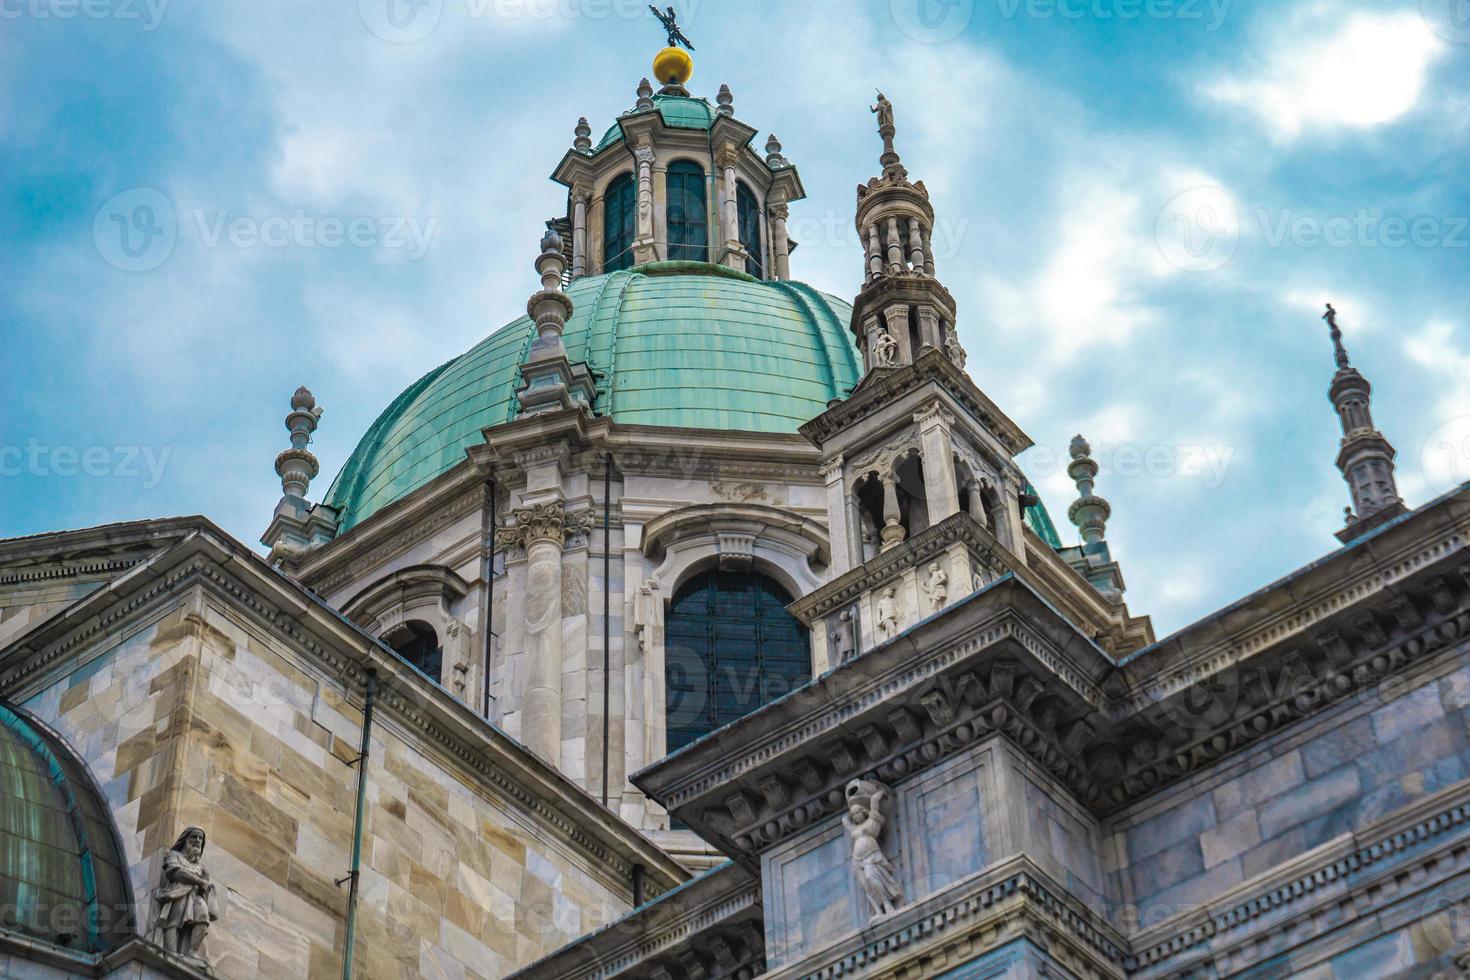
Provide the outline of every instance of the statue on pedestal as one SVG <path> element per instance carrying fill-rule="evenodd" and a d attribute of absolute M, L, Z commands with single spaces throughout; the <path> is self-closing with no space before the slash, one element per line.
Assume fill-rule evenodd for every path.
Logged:
<path fill-rule="evenodd" d="M 163 949 L 197 965 L 209 967 L 201 951 L 210 924 L 220 918 L 221 902 L 217 886 L 212 882 L 202 859 L 206 837 L 204 831 L 197 827 L 189 827 L 180 836 L 164 858 L 160 883 L 154 894 L 156 905 L 155 924 Z"/>

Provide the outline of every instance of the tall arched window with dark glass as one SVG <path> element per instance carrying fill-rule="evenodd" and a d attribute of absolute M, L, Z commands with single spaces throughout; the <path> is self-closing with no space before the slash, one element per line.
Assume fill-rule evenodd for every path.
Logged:
<path fill-rule="evenodd" d="M 758 278 L 763 278 L 763 273 L 760 221 L 760 209 L 755 195 L 745 183 L 739 182 L 737 186 L 736 204 L 739 239 L 747 254 L 745 271 Z"/>
<path fill-rule="evenodd" d="M 668 259 L 675 260 L 708 261 L 707 206 L 705 175 L 701 167 L 693 161 L 681 160 L 670 164 L 667 173 L 667 199 L 666 222 L 668 230 Z"/>
<path fill-rule="evenodd" d="M 419 620 L 409 620 L 383 635 L 382 639 L 398 653 L 404 660 L 437 683 L 442 683 L 442 649 L 432 626 Z"/>
<path fill-rule="evenodd" d="M 668 751 L 673 751 L 741 717 L 811 679 L 808 632 L 785 608 L 793 599 L 778 583 L 758 573 L 711 570 L 698 574 L 678 589 L 668 608 L 665 620 L 666 731 Z"/>
<path fill-rule="evenodd" d="M 633 243 L 636 225 L 636 194 L 632 173 L 625 173 L 615 178 L 607 187 L 604 194 L 603 272 L 630 268 L 633 263 Z"/>

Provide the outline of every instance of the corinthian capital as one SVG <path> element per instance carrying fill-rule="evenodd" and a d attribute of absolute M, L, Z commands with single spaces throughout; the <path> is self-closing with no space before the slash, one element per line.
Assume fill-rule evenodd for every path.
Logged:
<path fill-rule="evenodd" d="M 497 531 L 497 543 L 504 548 L 529 548 L 532 544 L 542 541 L 550 541 L 561 547 L 565 542 L 567 534 L 575 529 L 569 527 L 563 504 L 558 501 L 512 510 L 514 524 Z"/>

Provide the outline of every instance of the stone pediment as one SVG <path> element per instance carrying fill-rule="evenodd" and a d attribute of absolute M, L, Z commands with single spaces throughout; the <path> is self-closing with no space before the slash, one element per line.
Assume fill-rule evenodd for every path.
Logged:
<path fill-rule="evenodd" d="M 824 528 L 815 521 L 779 507 L 747 502 L 691 505 L 663 514 L 649 522 L 643 530 L 642 551 L 648 557 L 658 561 L 670 545 L 692 538 L 711 536 L 777 537 L 804 553 L 815 563 L 827 564 L 829 560 L 828 537 Z"/>
<path fill-rule="evenodd" d="M 910 392 L 931 384 L 946 394 L 956 407 L 971 416 L 998 439 L 1009 455 L 1014 456 L 1033 445 L 1032 440 L 945 354 L 938 350 L 930 350 L 920 355 L 911 365 L 874 373 L 849 397 L 799 428 L 799 432 L 820 448 L 851 427 L 888 408 Z"/>

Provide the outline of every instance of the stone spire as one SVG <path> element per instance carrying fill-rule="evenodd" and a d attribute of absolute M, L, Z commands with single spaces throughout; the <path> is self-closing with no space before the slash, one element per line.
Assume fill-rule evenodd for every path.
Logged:
<path fill-rule="evenodd" d="M 910 365 L 930 348 L 944 352 L 961 369 L 966 359 L 956 333 L 954 300 L 936 277 L 931 238 L 935 215 L 922 181 L 910 181 L 894 146 L 896 132 L 893 105 L 879 92 L 877 103 L 869 108 L 877 115 L 883 149 L 880 159 L 882 174 L 857 187 L 856 228 L 865 248 L 865 284 L 856 301 L 853 321 L 868 372 Z"/>
<path fill-rule="evenodd" d="M 591 138 L 591 129 L 586 116 L 579 118 L 574 130 L 574 149 L 580 152 L 590 152 L 592 145 Z"/>
<path fill-rule="evenodd" d="M 287 562 L 298 559 L 310 549 L 335 537 L 338 517 L 333 508 L 306 500 L 311 480 L 319 473 L 318 459 L 307 447 L 323 413 L 310 390 L 302 385 L 293 393 L 285 423 L 290 435 L 290 447 L 279 454 L 275 462 L 275 471 L 281 479 L 283 494 L 274 512 L 272 521 L 261 541 L 271 547 L 270 561 Z"/>
<path fill-rule="evenodd" d="M 1371 386 L 1366 378 L 1351 365 L 1337 320 L 1337 311 L 1328 303 L 1323 318 L 1329 325 L 1337 369 L 1329 390 L 1329 397 L 1338 414 L 1343 433 L 1336 464 L 1349 487 L 1353 506 L 1346 509 L 1346 526 L 1335 535 L 1346 544 L 1408 511 L 1397 491 L 1394 470 L 1395 450 L 1382 433 L 1375 429 L 1371 414 Z"/>
<path fill-rule="evenodd" d="M 782 145 L 778 137 L 773 133 L 768 136 L 765 146 L 766 155 L 765 159 L 769 168 L 773 169 L 788 166 L 789 162 L 782 156 Z"/>
<path fill-rule="evenodd" d="M 718 107 L 715 111 L 721 115 L 728 116 L 733 116 L 733 95 L 727 83 L 722 83 L 719 88 L 717 95 L 717 103 Z"/>
<path fill-rule="evenodd" d="M 291 412 L 286 416 L 285 423 L 290 435 L 291 446 L 277 457 L 274 470 L 281 477 L 284 496 L 305 499 L 310 482 L 319 472 L 319 461 L 307 448 L 324 410 L 317 405 L 313 393 L 302 385 L 295 392 L 291 400 Z"/>
<path fill-rule="evenodd" d="M 1076 485 L 1079 497 L 1069 506 L 1068 518 L 1079 529 L 1083 545 L 1063 548 L 1059 554 L 1102 595 L 1112 602 L 1121 604 L 1126 587 L 1118 563 L 1112 559 L 1110 548 L 1105 538 L 1106 523 L 1112 511 L 1109 502 L 1093 492 L 1099 467 L 1091 455 L 1091 446 L 1081 434 L 1073 438 L 1069 446 L 1071 460 L 1067 468 L 1068 475 Z"/>
<path fill-rule="evenodd" d="M 595 385 L 585 364 L 570 363 L 561 337 L 574 308 L 573 302 L 562 287 L 567 265 L 562 240 L 549 221 L 547 230 L 540 243 L 541 250 L 534 264 L 541 280 L 541 289 L 532 295 L 527 305 L 528 315 L 536 322 L 537 336 L 520 371 L 524 386 L 516 393 L 524 414 L 570 408 L 580 404 L 589 406 L 595 396 Z"/>
<path fill-rule="evenodd" d="M 639 111 L 652 110 L 655 106 L 653 99 L 654 90 L 648 78 L 644 77 L 640 81 L 636 91 L 636 97 L 635 110 Z"/>
<path fill-rule="evenodd" d="M 1068 512 L 1069 518 L 1080 532 L 1085 545 L 1104 544 L 1106 522 L 1112 512 L 1107 499 L 1092 494 L 1099 465 L 1090 457 L 1091 447 L 1080 433 L 1070 443 L 1069 450 L 1072 460 L 1066 471 L 1076 485 L 1079 497 L 1071 505 Z"/>

